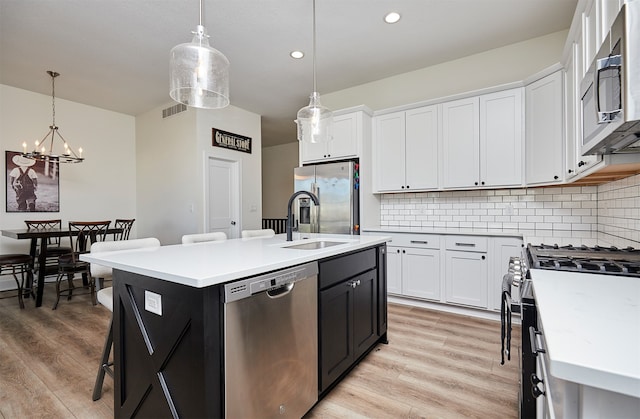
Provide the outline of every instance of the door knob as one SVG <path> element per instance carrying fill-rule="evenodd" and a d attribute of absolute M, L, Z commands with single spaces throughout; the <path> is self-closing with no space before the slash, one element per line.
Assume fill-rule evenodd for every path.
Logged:
<path fill-rule="evenodd" d="M 235 226 L 236 224 L 236 222 L 235 221 L 231 221 L 231 223 L 230 224 Z"/>

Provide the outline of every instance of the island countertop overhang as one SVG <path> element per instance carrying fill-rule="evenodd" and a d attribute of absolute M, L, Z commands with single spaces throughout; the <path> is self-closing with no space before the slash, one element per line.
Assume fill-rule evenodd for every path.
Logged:
<path fill-rule="evenodd" d="M 388 236 L 374 236 L 319 234 L 305 234 L 295 233 L 293 242 L 287 242 L 284 234 L 268 238 L 234 239 L 182 245 L 170 245 L 157 248 L 83 254 L 80 258 L 84 261 L 197 288 L 202 288 L 264 273 L 382 244 L 390 240 Z M 288 246 L 318 240 L 324 240 L 341 242 L 341 244 L 313 250 L 284 248 Z"/>

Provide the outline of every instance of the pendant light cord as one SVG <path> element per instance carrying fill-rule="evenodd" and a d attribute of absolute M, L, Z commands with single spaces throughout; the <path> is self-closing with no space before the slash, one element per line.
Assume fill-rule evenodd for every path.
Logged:
<path fill-rule="evenodd" d="M 315 0 L 313 0 L 313 91 L 317 93 L 316 78 L 316 4 Z"/>
<path fill-rule="evenodd" d="M 54 72 L 49 72 L 52 78 L 52 126 L 54 127 L 56 126 L 55 121 L 55 78 L 58 74 Z"/>
<path fill-rule="evenodd" d="M 199 25 L 202 26 L 202 0 L 200 0 L 199 3 Z"/>

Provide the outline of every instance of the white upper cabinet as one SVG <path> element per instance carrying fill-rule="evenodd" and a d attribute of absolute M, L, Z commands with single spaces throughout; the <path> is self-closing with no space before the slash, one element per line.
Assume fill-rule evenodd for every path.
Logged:
<path fill-rule="evenodd" d="M 564 141 L 563 108 L 563 71 L 557 71 L 530 84 L 525 87 L 525 133 L 526 181 L 527 185 L 540 184 L 550 184 L 563 182 L 564 176 L 564 151 L 565 145 Z"/>
<path fill-rule="evenodd" d="M 443 113 L 442 140 L 443 188 L 449 188 L 466 187 L 479 185 L 480 146 L 479 141 L 479 97 L 473 97 L 442 103 L 442 109 Z"/>
<path fill-rule="evenodd" d="M 516 88 L 480 96 L 443 103 L 443 131 L 442 140 L 443 188 L 514 186 L 521 186 L 523 173 L 522 148 L 523 135 L 522 88 Z"/>
<path fill-rule="evenodd" d="M 482 186 L 517 186 L 523 183 L 523 108 L 522 87 L 505 91 L 480 96 L 480 182 Z"/>
<path fill-rule="evenodd" d="M 369 123 L 369 116 L 363 111 L 355 111 L 353 112 L 343 113 L 333 116 L 333 140 L 326 143 L 300 143 L 300 160 L 301 164 L 325 161 L 329 161 L 360 157 L 360 151 L 362 147 L 364 127 L 364 123 Z"/>
<path fill-rule="evenodd" d="M 380 115 L 375 117 L 374 148 L 374 156 L 376 164 L 376 178 L 375 191 L 380 192 L 386 192 L 434 189 L 438 187 L 438 157 L 439 105 L 432 105 L 409 110 Z"/>

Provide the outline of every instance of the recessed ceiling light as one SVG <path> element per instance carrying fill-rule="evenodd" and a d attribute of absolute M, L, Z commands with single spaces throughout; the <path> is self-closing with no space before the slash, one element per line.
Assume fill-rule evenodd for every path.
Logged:
<path fill-rule="evenodd" d="M 301 51 L 292 51 L 290 54 L 291 57 L 295 59 L 300 59 L 304 57 L 304 53 Z"/>
<path fill-rule="evenodd" d="M 391 24 L 395 23 L 399 21 L 401 17 L 399 13 L 395 12 L 390 12 L 384 17 L 384 21 L 387 23 Z"/>

